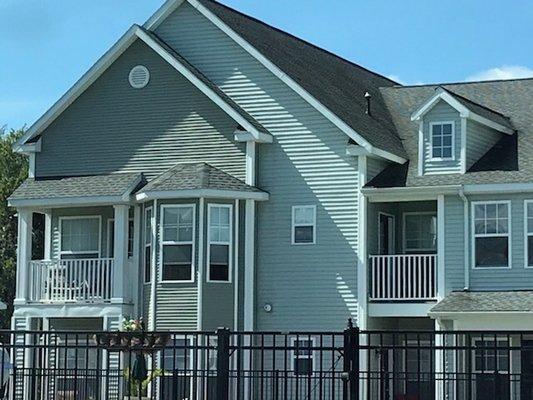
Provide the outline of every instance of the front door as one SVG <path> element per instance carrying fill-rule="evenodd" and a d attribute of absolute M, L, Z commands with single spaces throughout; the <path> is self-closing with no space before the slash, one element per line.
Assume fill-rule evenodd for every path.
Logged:
<path fill-rule="evenodd" d="M 383 213 L 379 213 L 379 227 L 378 250 L 379 255 L 390 255 L 394 254 L 395 250 L 394 245 L 394 216 L 387 214 Z"/>
<path fill-rule="evenodd" d="M 533 399 L 533 340 L 523 340 L 521 346 L 521 370 L 520 391 L 522 399 Z"/>
<path fill-rule="evenodd" d="M 510 352 L 504 348 L 509 347 L 508 341 L 504 338 L 498 338 L 496 343 L 493 339 L 474 339 L 474 349 L 473 359 L 475 386 L 475 400 L 510 400 L 510 377 L 509 373 L 510 365 Z M 523 400 L 529 397 L 522 397 Z"/>

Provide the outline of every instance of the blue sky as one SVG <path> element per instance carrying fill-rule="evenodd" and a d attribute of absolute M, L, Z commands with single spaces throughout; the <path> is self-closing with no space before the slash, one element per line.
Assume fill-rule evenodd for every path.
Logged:
<path fill-rule="evenodd" d="M 529 0 L 498 1 L 489 0 L 221 0 L 226 4 L 323 47 L 368 68 L 406 84 L 410 84 L 533 76 L 533 2 Z M 133 23 L 142 23 L 162 4 L 163 0 L 0 0 L 0 127 L 18 128 L 32 123 L 54 103 Z"/>

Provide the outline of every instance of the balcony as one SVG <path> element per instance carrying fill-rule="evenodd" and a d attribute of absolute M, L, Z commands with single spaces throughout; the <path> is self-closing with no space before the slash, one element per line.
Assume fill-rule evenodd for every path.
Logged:
<path fill-rule="evenodd" d="M 369 271 L 369 301 L 389 301 L 393 302 L 408 301 L 429 301 L 436 300 L 437 288 L 437 258 L 436 254 L 409 254 L 405 255 L 376 255 L 370 256 Z"/>
<path fill-rule="evenodd" d="M 33 302 L 52 303 L 64 303 L 68 302 L 81 303 L 103 303 L 111 300 L 113 294 L 114 258 L 93 258 L 91 259 L 51 260 L 30 261 L 30 285 L 29 300 Z"/>

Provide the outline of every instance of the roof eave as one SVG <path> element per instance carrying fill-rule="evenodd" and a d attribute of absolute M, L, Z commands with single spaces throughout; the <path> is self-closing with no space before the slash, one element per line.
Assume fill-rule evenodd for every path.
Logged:
<path fill-rule="evenodd" d="M 208 189 L 188 189 L 184 190 L 154 191 L 142 192 L 137 193 L 135 197 L 138 202 L 143 202 L 158 199 L 168 199 L 191 198 L 211 198 L 234 199 L 244 199 L 260 201 L 265 201 L 269 199 L 269 194 L 265 192 L 240 191 L 234 190 Z"/>

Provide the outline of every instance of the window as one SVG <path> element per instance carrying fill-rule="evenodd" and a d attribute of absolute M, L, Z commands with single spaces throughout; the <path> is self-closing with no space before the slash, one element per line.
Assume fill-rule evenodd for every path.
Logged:
<path fill-rule="evenodd" d="M 293 206 L 292 211 L 292 244 L 314 244 L 316 239 L 316 207 L 313 205 L 308 205 L 306 206 Z"/>
<path fill-rule="evenodd" d="M 295 375 L 306 376 L 312 375 L 314 370 L 314 353 L 313 349 L 315 344 L 315 339 L 311 337 L 304 338 L 306 339 L 298 338 L 292 338 L 293 356 L 293 370 Z"/>
<path fill-rule="evenodd" d="M 192 389 L 191 381 L 192 379 L 191 373 L 194 363 L 193 359 L 194 355 L 192 350 L 190 338 L 175 338 L 168 343 L 166 349 L 160 353 L 160 367 L 163 372 L 161 379 L 164 383 L 161 392 L 161 399 L 166 400 L 181 399 L 192 398 L 191 388 Z"/>
<path fill-rule="evenodd" d="M 208 281 L 223 282 L 230 282 L 230 275 L 232 228 L 232 205 L 223 205 L 209 204 L 208 209 L 208 224 L 209 228 L 208 247 L 208 258 L 209 262 L 208 277 Z"/>
<path fill-rule="evenodd" d="M 108 254 L 110 258 L 114 258 L 114 219 L 108 219 Z M 128 257 L 131 258 L 133 257 L 134 229 L 134 220 L 130 218 L 128 222 Z"/>
<path fill-rule="evenodd" d="M 435 160 L 449 160 L 454 158 L 454 122 L 434 122 L 430 123 L 431 145 L 431 158 Z"/>
<path fill-rule="evenodd" d="M 89 217 L 64 217 L 60 218 L 60 255 L 62 259 L 96 258 L 100 257 L 100 225 L 101 219 L 97 216 Z"/>
<path fill-rule="evenodd" d="M 436 251 L 437 231 L 437 218 L 435 213 L 430 212 L 428 213 L 404 213 L 404 230 L 403 234 L 404 240 L 404 253 L 417 252 L 432 252 Z"/>
<path fill-rule="evenodd" d="M 153 208 L 149 207 L 145 209 L 144 221 L 143 238 L 144 247 L 143 245 L 144 272 L 144 282 L 148 284 L 151 280 L 152 258 L 152 209 Z"/>
<path fill-rule="evenodd" d="M 163 205 L 162 210 L 162 281 L 184 281 L 189 282 L 193 281 L 193 270 L 192 266 L 193 250 L 194 224 L 194 205 Z"/>
<path fill-rule="evenodd" d="M 526 262 L 526 267 L 533 267 L 533 200 L 526 200 L 525 203 L 525 244 L 526 258 L 525 256 Z"/>
<path fill-rule="evenodd" d="M 473 215 L 474 235 L 473 244 L 474 250 L 473 254 L 475 259 L 474 264 L 475 268 L 510 267 L 509 246 L 509 233 L 510 229 L 509 206 L 509 202 L 488 202 L 484 203 L 473 203 L 473 207 L 472 211 Z"/>

